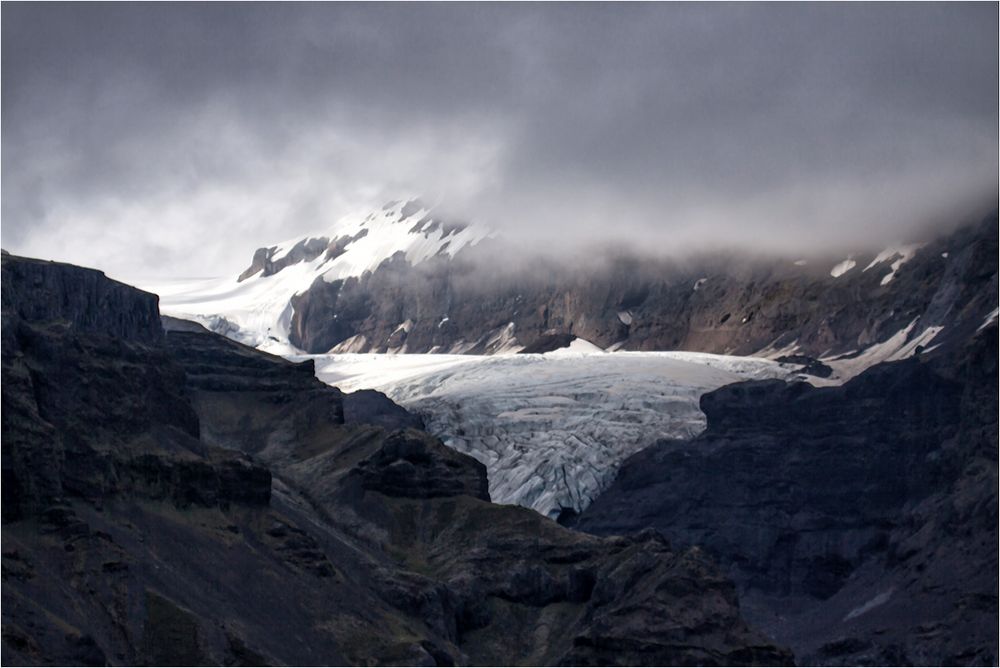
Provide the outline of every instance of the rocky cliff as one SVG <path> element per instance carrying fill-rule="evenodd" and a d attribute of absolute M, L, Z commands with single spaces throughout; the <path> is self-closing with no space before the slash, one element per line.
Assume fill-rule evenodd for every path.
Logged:
<path fill-rule="evenodd" d="M 997 524 L 997 328 L 994 322 L 953 352 L 875 366 L 843 386 L 822 388 L 772 381 L 738 383 L 704 395 L 700 402 L 709 422 L 705 432 L 692 440 L 659 442 L 626 461 L 613 485 L 582 514 L 576 526 L 603 536 L 653 527 L 678 545 L 703 545 L 736 581 L 746 613 L 806 663 L 860 665 L 990 665 L 997 662 Z"/>
<path fill-rule="evenodd" d="M 103 272 L 59 263 L 10 256 L 5 253 L 2 268 L 2 300 L 4 321 L 16 319 L 20 322 L 47 323 L 60 323 L 70 327 L 77 333 L 102 335 L 129 342 L 154 343 L 163 337 L 157 303 L 157 296 L 106 278 Z"/>
<path fill-rule="evenodd" d="M 483 467 L 422 431 L 384 396 L 368 394 L 358 401 L 314 379 L 311 365 L 289 363 L 183 323 L 168 322 L 166 334 L 149 328 L 142 316 L 154 298 L 82 269 L 3 256 L 3 551 L 2 662 L 21 665 L 504 664 L 788 664 L 792 657 L 742 621 L 734 587 L 698 548 L 675 549 L 653 533 L 605 539 L 568 530 L 528 510 L 489 503 Z M 36 296 L 54 303 L 31 306 Z"/>

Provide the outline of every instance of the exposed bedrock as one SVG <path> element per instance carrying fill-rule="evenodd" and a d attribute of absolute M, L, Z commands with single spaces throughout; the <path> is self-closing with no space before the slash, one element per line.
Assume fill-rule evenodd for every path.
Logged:
<path fill-rule="evenodd" d="M 2 268 L 2 286 L 3 312 L 5 323 L 8 318 L 35 323 L 61 323 L 71 327 L 75 333 L 96 334 L 131 342 L 152 343 L 162 340 L 162 330 L 159 317 L 157 296 L 109 279 L 100 271 L 58 263 L 18 257 L 4 254 Z"/>
<path fill-rule="evenodd" d="M 156 307 L 156 297 L 105 278 L 100 272 L 4 255 L 3 260 L 3 511 L 5 520 L 28 516 L 70 497 L 96 498 L 132 496 L 170 500 L 179 505 L 215 506 L 235 502 L 266 503 L 270 492 L 270 474 L 237 453 L 207 448 L 199 439 L 199 421 L 183 390 L 184 373 L 163 348 L 163 336 Z"/>

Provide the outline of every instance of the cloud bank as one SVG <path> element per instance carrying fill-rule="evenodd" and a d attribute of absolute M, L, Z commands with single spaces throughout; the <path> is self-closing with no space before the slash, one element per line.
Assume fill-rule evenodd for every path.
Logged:
<path fill-rule="evenodd" d="M 996 4 L 356 4 L 7 4 L 2 7 L 2 244 L 10 251 L 97 266 L 119 276 L 216 275 L 240 270 L 255 247 L 323 228 L 345 213 L 413 193 L 444 202 L 454 214 L 492 224 L 509 235 L 552 249 L 611 241 L 669 253 L 728 245 L 774 251 L 882 242 L 936 222 L 979 213 L 996 205 L 998 173 L 998 12 Z"/>

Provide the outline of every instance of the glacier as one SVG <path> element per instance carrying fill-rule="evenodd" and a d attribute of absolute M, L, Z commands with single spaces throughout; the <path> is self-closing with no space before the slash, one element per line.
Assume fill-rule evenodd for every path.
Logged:
<path fill-rule="evenodd" d="M 698 402 L 703 393 L 740 380 L 794 377 L 794 367 L 766 359 L 683 352 L 604 352 L 581 341 L 575 346 L 545 354 L 465 355 L 417 354 L 346 354 L 297 356 L 293 359 L 314 359 L 318 378 L 347 392 L 365 388 L 375 388 L 423 418 L 427 429 L 449 446 L 479 460 L 487 467 L 491 497 L 495 503 L 524 505 L 552 518 L 581 511 L 612 481 L 623 460 L 660 438 L 688 438 L 704 430 L 706 423 Z"/>

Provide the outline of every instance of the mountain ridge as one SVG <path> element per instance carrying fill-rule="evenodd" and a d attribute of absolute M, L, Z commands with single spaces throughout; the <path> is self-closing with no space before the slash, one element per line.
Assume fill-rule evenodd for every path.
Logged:
<path fill-rule="evenodd" d="M 843 261 L 828 259 L 829 267 L 817 265 L 818 260 L 760 260 L 720 257 L 684 262 L 643 260 L 627 256 L 574 266 L 524 258 L 511 269 L 500 265 L 502 242 L 483 228 L 448 226 L 417 202 L 398 203 L 352 223 L 345 237 L 309 237 L 258 250 L 250 267 L 224 291 L 203 287 L 162 292 L 165 311 L 200 320 L 214 330 L 274 352 L 387 352 L 496 353 L 538 348 L 558 339 L 581 338 L 607 350 L 677 350 L 763 356 L 797 355 L 828 360 L 858 360 L 869 365 L 904 351 L 963 339 L 995 309 L 996 214 L 936 240 L 854 255 Z M 353 241 L 375 219 L 383 232 L 401 235 L 388 248 L 414 243 L 390 254 L 361 252 L 368 235 Z M 407 207 L 420 207 L 404 218 Z"/>

